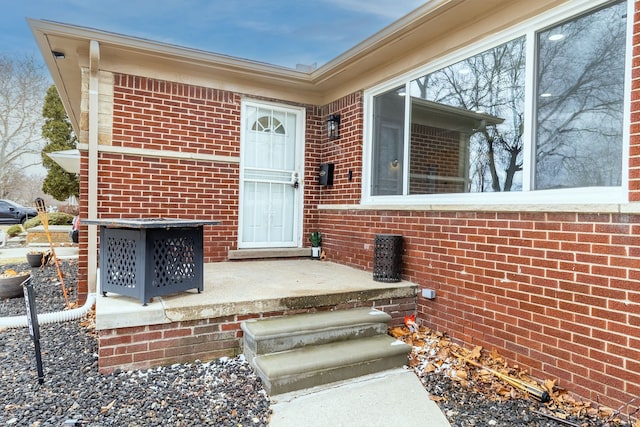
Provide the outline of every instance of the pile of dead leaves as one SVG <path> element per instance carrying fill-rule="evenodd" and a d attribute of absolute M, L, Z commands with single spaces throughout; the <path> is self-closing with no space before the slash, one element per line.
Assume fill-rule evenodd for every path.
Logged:
<path fill-rule="evenodd" d="M 80 322 L 80 325 L 86 329 L 88 334 L 93 335 L 91 336 L 97 337 L 96 329 L 95 328 L 96 324 L 96 320 L 95 303 Z"/>
<path fill-rule="evenodd" d="M 620 412 L 604 407 L 594 407 L 590 403 L 581 402 L 571 397 L 568 392 L 557 385 L 557 380 L 548 379 L 540 384 L 529 376 L 527 371 L 516 366 L 509 366 L 505 359 L 495 350 L 487 351 L 479 346 L 469 350 L 454 343 L 444 334 L 416 324 L 410 318 L 406 327 L 395 327 L 388 330 L 392 336 L 412 346 L 409 362 L 410 367 L 420 375 L 433 373 L 447 376 L 460 384 L 484 395 L 493 400 L 502 401 L 510 399 L 533 399 L 544 404 L 545 412 L 540 414 L 560 422 L 570 418 L 597 418 L 614 425 L 622 423 Z M 431 395 L 432 400 L 439 401 L 446 398 Z M 640 427 L 640 420 L 632 426 Z M 568 422 L 567 425 L 580 425 Z"/>

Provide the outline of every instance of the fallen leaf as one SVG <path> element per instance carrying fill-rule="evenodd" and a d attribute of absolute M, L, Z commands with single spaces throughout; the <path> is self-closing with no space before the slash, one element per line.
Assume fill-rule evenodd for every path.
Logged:
<path fill-rule="evenodd" d="M 463 370 L 455 370 L 457 371 L 453 371 L 455 378 L 464 380 L 468 379 L 468 375 L 467 371 Z"/>
<path fill-rule="evenodd" d="M 549 394 L 553 394 L 554 392 L 554 388 L 556 384 L 557 380 L 552 380 L 548 379 L 544 381 L 544 386 L 546 390 L 547 390 Z"/>
<path fill-rule="evenodd" d="M 481 369 L 478 374 L 480 379 L 484 382 L 489 382 L 493 380 L 493 374 L 490 372 L 484 369 Z"/>
<path fill-rule="evenodd" d="M 476 346 L 467 357 L 468 359 L 475 360 L 479 360 L 481 356 L 482 346 Z"/>
<path fill-rule="evenodd" d="M 491 351 L 490 356 L 491 358 L 496 359 L 500 359 L 501 357 L 500 355 L 494 347 Z"/>
<path fill-rule="evenodd" d="M 439 359 L 446 360 L 450 355 L 450 350 L 447 348 L 441 348 L 439 352 L 438 350 L 437 356 Z"/>
<path fill-rule="evenodd" d="M 432 363 L 428 363 L 425 367 L 423 371 L 426 373 L 431 373 L 436 371 L 437 369 Z"/>
<path fill-rule="evenodd" d="M 405 336 L 408 335 L 406 328 L 402 327 L 394 327 L 389 330 L 390 335 L 391 335 L 396 338 L 400 338 Z"/>

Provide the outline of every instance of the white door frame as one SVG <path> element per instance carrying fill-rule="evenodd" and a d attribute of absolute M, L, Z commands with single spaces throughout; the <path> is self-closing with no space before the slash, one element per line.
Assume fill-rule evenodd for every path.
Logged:
<path fill-rule="evenodd" d="M 304 194 L 304 178 L 306 111 L 305 107 L 297 107 L 285 104 L 245 98 L 241 102 L 240 151 L 239 201 L 238 236 L 238 249 L 261 248 L 302 247 L 302 237 Z M 247 128 L 252 125 L 249 121 L 256 118 L 250 117 L 247 112 L 248 107 L 255 108 L 265 108 L 295 114 L 296 120 L 295 142 L 296 150 L 294 161 L 297 174 L 297 190 L 294 192 L 295 196 L 293 218 L 293 238 L 291 244 L 267 244 L 259 245 L 249 242 L 243 242 L 244 208 L 245 152 Z"/>

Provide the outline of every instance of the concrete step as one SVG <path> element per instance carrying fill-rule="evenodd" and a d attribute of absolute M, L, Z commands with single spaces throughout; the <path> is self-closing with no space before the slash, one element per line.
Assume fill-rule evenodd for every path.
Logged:
<path fill-rule="evenodd" d="M 363 337 L 367 337 L 386 333 L 391 316 L 379 310 L 367 308 L 314 313 L 260 320 L 250 320 L 242 323 L 244 352 L 246 358 L 250 361 L 256 356 L 271 353 L 285 351 L 309 345 L 317 345 L 332 342 Z"/>
<path fill-rule="evenodd" d="M 334 342 L 318 345 L 311 345 L 287 351 L 256 356 L 252 361 L 257 373 L 262 379 L 267 394 L 274 395 L 307 388 L 370 374 L 389 369 L 401 367 L 407 363 L 407 355 L 411 350 L 410 346 L 387 335 L 378 335 L 351 340 Z"/>

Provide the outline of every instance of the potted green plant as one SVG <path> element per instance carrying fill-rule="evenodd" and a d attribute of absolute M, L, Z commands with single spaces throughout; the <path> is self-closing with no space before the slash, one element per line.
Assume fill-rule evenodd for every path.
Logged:
<path fill-rule="evenodd" d="M 311 243 L 312 247 L 312 258 L 317 259 L 319 259 L 321 254 L 321 250 L 322 236 L 320 232 L 319 231 L 315 231 L 310 234 L 310 238 L 309 239 Z"/>

